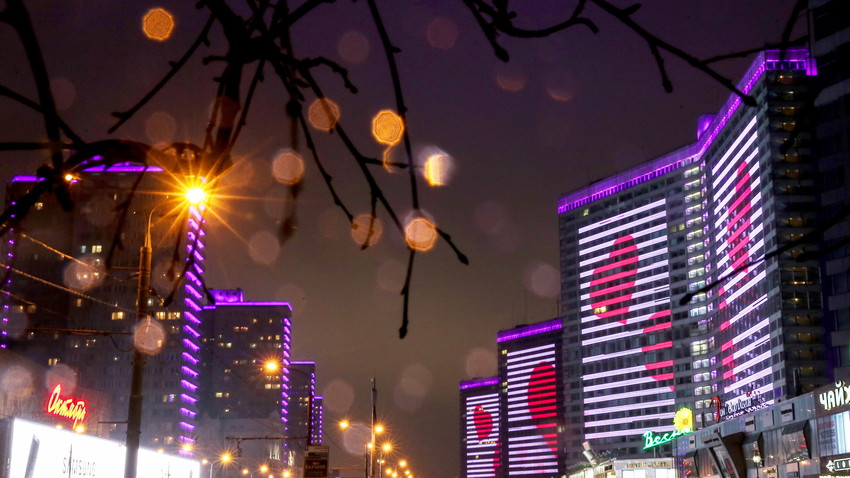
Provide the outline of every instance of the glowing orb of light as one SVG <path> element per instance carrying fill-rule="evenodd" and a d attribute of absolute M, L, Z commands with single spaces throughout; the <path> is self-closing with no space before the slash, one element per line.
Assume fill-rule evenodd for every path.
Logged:
<path fill-rule="evenodd" d="M 323 131 L 330 131 L 336 127 L 340 117 L 340 110 L 338 105 L 332 101 L 326 98 L 318 98 L 310 105 L 308 113 L 309 120 L 312 126 L 317 129 Z"/>
<path fill-rule="evenodd" d="M 161 350 L 165 343 L 165 331 L 162 325 L 157 321 L 148 318 L 139 323 L 135 328 L 134 333 L 134 345 L 137 350 L 146 354 L 152 355 L 157 353 Z"/>
<path fill-rule="evenodd" d="M 143 31 L 147 38 L 156 41 L 165 41 L 170 37 L 175 27 L 175 23 L 173 15 L 164 9 L 160 8 L 155 8 L 148 11 L 143 18 Z"/>
<path fill-rule="evenodd" d="M 373 136 L 379 143 L 391 146 L 397 144 L 400 140 L 404 131 L 404 123 L 401 117 L 391 110 L 382 110 L 373 118 L 372 125 L 372 132 Z"/>
<path fill-rule="evenodd" d="M 278 182 L 289 185 L 294 185 L 300 182 L 305 172 L 305 165 L 301 156 L 297 153 L 288 149 L 277 154 L 272 163 L 272 174 Z"/>
<path fill-rule="evenodd" d="M 356 243 L 362 246 L 368 247 L 377 243 L 381 237 L 383 230 L 381 221 L 370 214 L 361 214 L 354 219 L 351 226 L 351 236 Z"/>
<path fill-rule="evenodd" d="M 423 217 L 417 217 L 409 222 L 405 228 L 405 239 L 408 246 L 412 249 L 424 252 L 433 248 L 436 242 L 438 235 L 437 230 L 435 225 L 427 219 Z"/>
<path fill-rule="evenodd" d="M 438 187 L 446 185 L 451 167 L 451 159 L 446 153 L 435 153 L 430 155 L 429 155 L 425 162 L 423 170 L 423 175 L 430 186 Z"/>
<path fill-rule="evenodd" d="M 105 266 L 102 259 L 99 255 L 85 255 L 71 261 L 66 266 L 63 272 L 63 277 L 65 285 L 75 290 L 82 291 L 91 289 L 101 284 L 106 277 Z"/>

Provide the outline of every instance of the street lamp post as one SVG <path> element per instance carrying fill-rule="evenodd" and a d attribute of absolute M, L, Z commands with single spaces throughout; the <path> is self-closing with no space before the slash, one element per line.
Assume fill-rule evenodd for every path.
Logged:
<path fill-rule="evenodd" d="M 146 357 L 142 350 L 138 347 L 134 340 L 131 380 L 131 388 L 128 407 L 125 465 L 124 478 L 136 478 L 137 467 L 141 433 L 141 422 L 143 398 L 143 379 Z M 152 253 L 151 224 L 154 211 L 166 203 L 162 202 L 152 207 L 147 217 L 144 234 L 144 242 L 140 249 L 138 273 L 138 284 L 136 309 L 137 327 L 145 320 L 150 320 L 148 304 L 150 284 Z M 207 197 L 201 188 L 192 188 L 186 192 L 185 197 L 191 203 L 196 204 L 201 202 Z M 210 474 L 212 476 L 212 464 Z"/>

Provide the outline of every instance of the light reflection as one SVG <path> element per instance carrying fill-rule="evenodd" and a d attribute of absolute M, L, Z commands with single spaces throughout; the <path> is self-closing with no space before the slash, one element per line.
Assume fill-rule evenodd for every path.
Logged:
<path fill-rule="evenodd" d="M 423 252 L 427 251 L 433 248 L 437 239 L 437 231 L 435 225 L 427 219 L 423 217 L 417 217 L 409 222 L 405 228 L 405 239 L 408 246 L 412 249 Z"/>
<path fill-rule="evenodd" d="M 403 119 L 396 113 L 390 110 L 382 110 L 373 118 L 372 125 L 372 134 L 376 141 L 388 147 L 383 154 L 383 165 L 390 172 L 392 169 L 389 163 L 389 157 L 392 147 L 399 143 L 402 138 L 405 128 Z"/>
<path fill-rule="evenodd" d="M 291 150 L 287 149 L 277 154 L 272 163 L 272 174 L 278 182 L 289 185 L 294 185 L 300 182 L 305 172 L 305 166 L 301 155 Z"/>
<path fill-rule="evenodd" d="M 148 11 L 143 18 L 143 31 L 146 37 L 155 41 L 165 41 L 170 37 L 173 31 L 175 25 L 174 16 L 163 8 L 155 8 Z"/>
<path fill-rule="evenodd" d="M 315 128 L 319 130 L 328 132 L 335 128 L 340 119 L 340 110 L 338 105 L 331 100 L 326 98 L 318 98 L 310 105 L 308 113 L 310 124 Z"/>
<path fill-rule="evenodd" d="M 381 221 L 370 214 L 361 214 L 354 219 L 351 225 L 351 236 L 358 245 L 365 247 L 371 246 L 377 243 L 380 239 L 383 231 L 383 227 Z"/>
<path fill-rule="evenodd" d="M 452 20 L 445 18 L 436 18 L 429 23 L 427 30 L 427 37 L 428 41 L 433 48 L 441 50 L 449 50 L 454 48 L 459 34 L 459 30 L 457 26 Z"/>
<path fill-rule="evenodd" d="M 340 57 L 345 61 L 351 64 L 358 65 L 364 63 L 368 58 L 370 51 L 370 44 L 367 38 L 357 31 L 347 31 L 340 39 L 337 46 L 337 51 Z"/>

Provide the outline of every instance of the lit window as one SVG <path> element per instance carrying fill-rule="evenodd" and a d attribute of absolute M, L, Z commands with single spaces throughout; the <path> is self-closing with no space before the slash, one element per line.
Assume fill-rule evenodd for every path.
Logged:
<path fill-rule="evenodd" d="M 42 210 L 44 206 L 44 203 L 42 202 L 36 202 L 34 206 L 35 209 L 38 210 Z"/>
<path fill-rule="evenodd" d="M 102 251 L 102 245 L 93 245 L 92 248 L 92 253 L 101 253 Z"/>
<path fill-rule="evenodd" d="M 82 245 L 81 248 L 81 253 L 86 253 L 87 247 L 86 245 Z"/>
<path fill-rule="evenodd" d="M 122 311 L 115 311 L 117 312 L 112 312 L 111 317 L 112 320 L 123 320 L 125 317 L 125 313 Z"/>
<path fill-rule="evenodd" d="M 155 313 L 155 318 L 159 320 L 165 320 L 166 318 L 166 312 L 160 311 Z"/>

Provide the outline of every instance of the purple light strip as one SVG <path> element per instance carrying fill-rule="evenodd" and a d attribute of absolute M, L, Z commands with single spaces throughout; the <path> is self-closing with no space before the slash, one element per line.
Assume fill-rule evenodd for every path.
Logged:
<path fill-rule="evenodd" d="M 562 319 L 560 318 L 528 326 L 521 327 L 507 331 L 502 331 L 497 334 L 497 343 L 540 334 L 556 330 L 559 330 L 563 328 Z"/>
<path fill-rule="evenodd" d="M 473 380 L 460 382 L 459 387 L 460 390 L 464 390 L 474 388 L 496 385 L 500 382 L 498 377 L 493 377 L 491 378 L 475 379 Z"/>
<path fill-rule="evenodd" d="M 561 197 L 558 203 L 558 214 L 561 214 L 663 175 L 697 160 L 708 148 L 736 111 L 741 102 L 740 98 L 733 93 L 710 124 L 701 123 L 698 128 L 701 133 L 697 142 L 657 159 L 577 191 Z M 817 75 L 816 63 L 807 50 L 769 50 L 759 54 L 737 86 L 743 93 L 747 95 L 765 72 L 785 69 L 804 70 L 808 76 Z M 781 55 L 783 62 L 779 62 Z"/>

